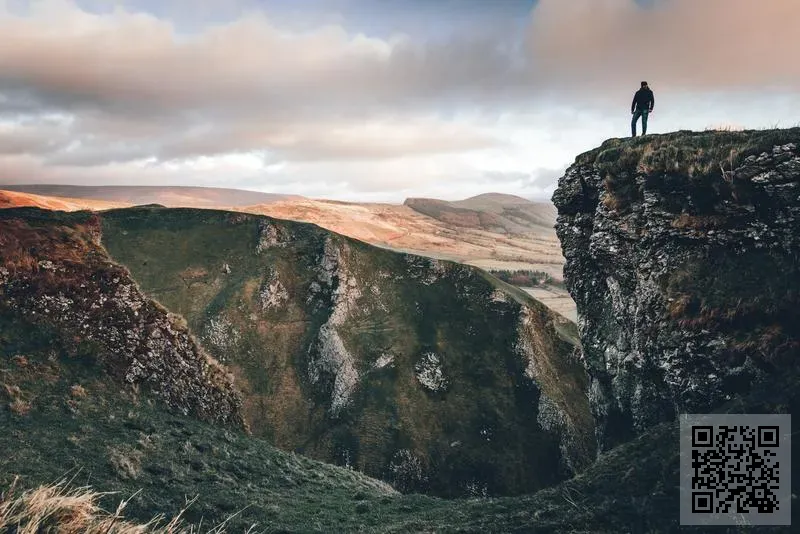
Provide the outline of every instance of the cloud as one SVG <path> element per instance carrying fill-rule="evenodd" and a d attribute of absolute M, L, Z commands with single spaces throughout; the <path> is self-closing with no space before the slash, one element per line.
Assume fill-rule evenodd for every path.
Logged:
<path fill-rule="evenodd" d="M 341 26 L 329 25 L 302 32 L 290 32 L 277 27 L 266 15 L 257 11 L 185 36 L 170 22 L 148 14 L 118 8 L 103 14 L 85 12 L 66 0 L 36 1 L 25 15 L 0 14 L 0 97 L 6 109 L 29 115 L 50 109 L 74 116 L 74 123 L 59 131 L 76 141 L 71 150 L 49 154 L 50 163 L 82 166 L 134 160 L 152 155 L 161 160 L 264 149 L 277 158 L 304 160 L 380 159 L 480 149 L 496 145 L 498 141 L 462 123 L 437 119 L 439 99 L 456 99 L 468 92 L 492 93 L 491 87 L 501 84 L 506 63 L 482 37 L 426 47 L 403 36 L 382 39 L 348 34 Z M 19 141 L 8 145 L 6 151 L 20 150 Z"/>
<path fill-rule="evenodd" d="M 180 35 L 171 23 L 148 14 L 117 9 L 104 16 L 85 12 L 64 0 L 37 2 L 29 16 L 6 15 L 0 19 L 3 46 L 0 50 L 0 82 L 7 87 L 25 87 L 36 99 L 66 107 L 98 106 L 108 110 L 159 113 L 201 108 L 218 114 L 267 117 L 303 114 L 307 117 L 323 112 L 352 113 L 393 105 L 402 108 L 411 99 L 418 104 L 444 97 L 457 97 L 500 91 L 509 84 L 511 63 L 492 35 L 466 36 L 428 47 L 401 35 L 385 39 L 348 34 L 342 26 L 330 25 L 299 33 L 279 29 L 265 14 L 254 12 L 228 23 L 208 27 L 198 34 Z"/>
<path fill-rule="evenodd" d="M 650 131 L 725 123 L 759 126 L 793 118 L 800 101 L 763 90 L 773 85 L 800 89 L 800 66 L 794 59 L 800 2 L 769 0 L 654 0 L 647 10 L 630 0 L 539 0 L 527 23 L 507 17 L 470 18 L 469 24 L 457 20 L 454 4 L 418 13 L 416 22 L 440 30 L 428 38 L 420 31 L 366 35 L 353 30 L 344 16 L 315 16 L 305 19 L 259 10 L 257 0 L 203 0 L 201 8 L 185 16 L 188 0 L 162 3 L 148 0 L 151 12 L 92 1 L 42 0 L 13 11 L 4 6 L 20 3 L 0 1 L 0 183 L 21 182 L 216 185 L 341 198 L 362 196 L 399 200 L 403 195 L 455 197 L 491 190 L 534 196 L 545 194 L 574 155 L 613 135 L 627 135 L 629 97 L 641 78 L 650 80 L 658 99 Z M 374 5 L 359 23 L 367 28 L 371 17 L 392 16 Z M 522 0 L 513 2 L 515 14 L 525 10 Z M 358 12 L 358 2 L 336 1 Z"/>
<path fill-rule="evenodd" d="M 553 86 L 572 88 L 589 93 L 593 90 L 610 92 L 623 87 L 637 87 L 640 80 L 647 79 L 654 88 L 697 91 L 766 88 L 800 88 L 800 63 L 795 59 L 799 44 L 797 30 L 800 26 L 800 2 L 784 0 L 657 0 L 649 2 L 650 7 L 643 7 L 630 0 L 540 0 L 532 16 L 527 45 L 541 79 Z"/>

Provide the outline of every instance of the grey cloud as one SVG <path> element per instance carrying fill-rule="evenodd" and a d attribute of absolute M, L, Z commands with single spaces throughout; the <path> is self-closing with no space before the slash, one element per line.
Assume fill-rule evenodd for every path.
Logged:
<path fill-rule="evenodd" d="M 4 128 L 0 123 L 0 154 L 4 155 L 23 154 L 32 154 L 37 155 L 50 153 L 62 146 L 64 141 L 53 139 L 51 135 L 34 128 L 16 128 L 12 129 Z"/>
<path fill-rule="evenodd" d="M 800 2 L 791 0 L 670 0 L 651 2 L 653 8 L 643 8 L 631 0 L 540 0 L 531 20 L 528 38 L 528 47 L 543 81 L 550 85 L 584 93 L 590 98 L 593 91 L 610 91 L 638 86 L 640 79 L 648 80 L 656 88 L 675 90 L 731 90 L 735 88 L 800 88 L 800 65 L 795 58 L 800 42 Z"/>
<path fill-rule="evenodd" d="M 213 27 L 192 38 L 179 38 L 171 24 L 148 15 L 125 13 L 96 17 L 87 15 L 56 2 L 38 18 L 0 18 L 4 44 L 0 51 L 0 86 L 15 84 L 27 87 L 33 98 L 65 107 L 94 105 L 106 108 L 128 108 L 147 107 L 171 113 L 174 109 L 199 108 L 235 113 L 240 111 L 267 117 L 289 106 L 294 114 L 369 110 L 394 105 L 401 108 L 412 100 L 418 105 L 446 98 L 489 99 L 516 90 L 526 78 L 524 69 L 514 66 L 498 32 L 487 31 L 483 36 L 461 36 L 448 42 L 425 46 L 403 37 L 390 41 L 348 35 L 342 28 L 330 26 L 302 34 L 284 33 L 263 16 L 251 15 L 225 25 Z"/>
<path fill-rule="evenodd" d="M 791 55 L 797 51 L 800 3 L 761 0 L 755 9 L 751 0 L 665 0 L 651 10 L 642 10 L 631 0 L 538 0 L 522 49 L 516 49 L 522 36 L 495 20 L 479 33 L 460 33 L 445 41 L 421 43 L 406 36 L 383 39 L 348 34 L 335 24 L 303 32 L 289 32 L 262 15 L 253 13 L 190 35 L 181 34 L 168 22 L 149 15 L 119 11 L 96 16 L 83 13 L 67 2 L 40 2 L 30 17 L 3 16 L 0 1 L 0 124 L 8 126 L 0 134 L 0 181 L 114 181 L 118 183 L 199 183 L 225 176 L 225 166 L 214 175 L 191 167 L 191 160 L 204 156 L 258 152 L 266 163 L 301 162 L 294 171 L 271 175 L 262 168 L 229 173 L 242 183 L 288 187 L 289 180 L 328 187 L 347 182 L 353 190 L 381 192 L 429 185 L 436 179 L 452 190 L 452 177 L 485 189 L 497 184 L 533 192 L 551 188 L 561 170 L 535 169 L 529 173 L 469 174 L 436 158 L 503 145 L 496 137 L 487 134 L 498 115 L 539 105 L 542 110 L 560 104 L 576 110 L 576 116 L 546 117 L 532 127 L 565 131 L 565 124 L 574 124 L 568 135 L 554 135 L 552 145 L 575 145 L 578 130 L 583 132 L 580 143 L 594 144 L 597 132 L 588 132 L 583 111 L 595 98 L 616 99 L 623 108 L 629 103 L 631 84 L 648 77 L 657 92 L 666 88 L 716 90 L 728 88 L 779 85 L 800 88 L 800 66 Z M 142 161 L 153 158 L 183 171 L 141 166 Z M 441 118 L 468 109 L 474 122 Z M 47 123 L 47 114 L 65 118 Z M 540 164 L 556 165 L 552 158 Z"/>
<path fill-rule="evenodd" d="M 148 15 L 118 11 L 112 14 L 88 15 L 66 2 L 43 2 L 31 17 L 0 17 L 3 45 L 0 49 L 0 92 L 3 108 L 29 111 L 53 108 L 76 117 L 70 133 L 81 144 L 74 150 L 50 155 L 53 164 L 92 165 L 152 156 L 165 160 L 267 149 L 279 157 L 300 160 L 382 159 L 417 154 L 444 153 L 496 146 L 496 140 L 472 130 L 419 120 L 422 130 L 398 137 L 388 128 L 375 134 L 342 125 L 369 121 L 404 127 L 410 117 L 428 116 L 437 106 L 423 103 L 451 90 L 455 99 L 460 91 L 489 90 L 502 82 L 505 62 L 485 43 L 450 42 L 432 50 L 402 38 L 393 42 L 348 35 L 340 27 L 330 26 L 300 34 L 282 31 L 261 15 L 253 14 L 189 37 L 179 37 L 171 24 Z M 486 80 L 484 88 L 470 80 Z"/>

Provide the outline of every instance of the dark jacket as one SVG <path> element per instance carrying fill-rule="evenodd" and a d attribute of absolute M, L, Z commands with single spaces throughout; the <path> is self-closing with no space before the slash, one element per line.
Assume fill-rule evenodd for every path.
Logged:
<path fill-rule="evenodd" d="M 642 88 L 635 93 L 631 108 L 632 113 L 638 110 L 645 110 L 652 111 L 654 106 L 654 96 L 652 91 L 648 88 Z"/>

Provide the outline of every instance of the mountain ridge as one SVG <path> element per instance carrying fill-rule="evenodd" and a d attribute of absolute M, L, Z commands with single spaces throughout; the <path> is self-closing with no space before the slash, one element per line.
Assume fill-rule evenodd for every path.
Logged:
<path fill-rule="evenodd" d="M 384 250 L 310 225 L 235 212 L 181 208 L 136 207 L 89 213 L 44 212 L 32 208 L 0 211 L 0 220 L 32 228 L 27 234 L 8 228 L 29 242 L 42 235 L 55 242 L 61 234 L 78 236 L 61 246 L 69 248 L 73 242 L 92 242 L 91 255 L 126 267 L 130 276 L 124 300 L 110 299 L 121 308 L 139 291 L 179 317 L 168 325 L 192 333 L 180 343 L 191 353 L 195 336 L 201 352 L 208 352 L 231 374 L 240 396 L 241 416 L 251 432 L 285 449 L 300 451 L 314 458 L 353 467 L 407 489 L 438 494 L 515 494 L 552 484 L 587 465 L 594 449 L 588 405 L 582 401 L 583 373 L 572 355 L 576 341 L 571 323 L 517 289 L 469 266 Z M 91 337 L 108 343 L 116 339 L 139 339 L 137 310 L 117 317 L 107 310 L 116 330 Z M 62 290 L 51 275 L 41 274 L 50 285 L 38 289 L 48 301 L 90 301 L 88 282 Z M 42 263 L 61 274 L 60 255 L 48 260 L 52 246 L 42 246 L 26 264 Z M 96 327 L 63 314 L 48 319 L 66 332 Z M 18 309 L 26 309 L 31 285 L 10 285 L 6 290 Z M 148 369 L 146 383 L 163 364 L 136 356 L 141 351 L 132 349 L 132 365 Z M 89 262 L 80 276 L 66 270 L 67 279 L 95 279 L 100 269 Z M 164 346 L 157 353 L 171 354 Z"/>
<path fill-rule="evenodd" d="M 134 205 L 159 204 L 172 207 L 229 208 L 301 197 L 297 196 L 227 188 L 192 186 L 92 186 L 45 184 L 11 184 L 0 185 L 0 189 L 46 196 L 77 198 Z"/>

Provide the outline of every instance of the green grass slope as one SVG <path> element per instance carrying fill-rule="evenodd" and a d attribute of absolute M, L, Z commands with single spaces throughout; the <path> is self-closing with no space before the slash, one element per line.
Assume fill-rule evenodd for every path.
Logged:
<path fill-rule="evenodd" d="M 354 468 L 391 482 L 399 488 L 442 495 L 515 494 L 551 485 L 592 458 L 592 428 L 581 365 L 572 358 L 575 337 L 562 335 L 567 323 L 524 294 L 471 267 L 387 251 L 304 224 L 226 212 L 153 209 L 116 210 L 102 215 L 102 242 L 114 259 L 127 266 L 144 292 L 185 318 L 205 349 L 232 371 L 243 393 L 245 417 L 253 433 L 284 449 Z"/>
<path fill-rule="evenodd" d="M 119 492 L 102 498 L 105 509 L 114 509 L 119 500 L 131 498 L 124 515 L 143 522 L 161 513 L 171 519 L 196 497 L 183 516 L 188 522 L 210 526 L 226 521 L 227 532 L 241 532 L 255 525 L 253 532 L 488 532 L 591 533 L 705 532 L 701 529 L 678 526 L 678 436 L 675 424 L 660 424 L 635 440 L 605 453 L 580 476 L 529 496 L 446 500 L 422 495 L 402 495 L 360 473 L 278 450 L 260 439 L 168 411 L 148 396 L 121 390 L 95 362 L 92 351 L 67 354 L 49 330 L 5 313 L 0 314 L 0 439 L 0 486 L 4 489 L 19 475 L 21 489 L 69 477 L 74 485 L 89 485 L 96 490 Z M 719 411 L 734 413 L 761 413 L 800 408 L 796 377 L 785 377 L 782 382 L 733 401 Z M 758 533 L 792 533 L 792 527 L 759 527 Z M 713 532 L 750 532 L 745 528 L 716 528 Z M 797 468 L 792 479 L 800 480 Z"/>
<path fill-rule="evenodd" d="M 515 289 L 474 268 L 379 249 L 308 225 L 228 212 L 150 207 L 113 211 L 101 215 L 47 212 L 35 209 L 4 210 L 0 215 L 2 241 L 0 287 L 8 313 L 48 328 L 65 350 L 91 350 L 104 370 L 123 388 L 150 393 L 175 411 L 226 424 L 241 425 L 280 448 L 355 469 L 390 482 L 401 490 L 446 495 L 520 494 L 551 485 L 588 464 L 593 456 L 593 429 L 582 366 L 573 356 L 575 341 L 568 322 Z"/>

